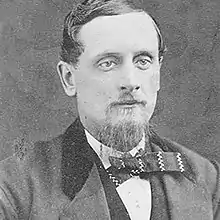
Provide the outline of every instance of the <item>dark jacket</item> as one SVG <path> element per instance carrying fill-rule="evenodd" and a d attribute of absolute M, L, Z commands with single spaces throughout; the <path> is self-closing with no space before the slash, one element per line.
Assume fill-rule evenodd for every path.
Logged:
<path fill-rule="evenodd" d="M 31 146 L 0 162 L 0 220 L 6 219 L 33 220 L 44 220 L 71 219 L 82 220 L 86 219 L 91 220 L 104 220 L 109 219 L 118 220 L 129 219 L 128 213 L 116 191 L 115 187 L 108 177 L 99 159 L 87 142 L 82 125 L 78 118 L 67 130 L 64 134 L 48 142 L 38 142 Z M 180 145 L 166 139 L 160 137 L 153 132 L 150 137 L 151 151 L 180 152 L 184 156 L 186 165 L 184 174 L 180 173 L 176 174 L 168 173 L 161 175 L 153 175 L 149 177 L 152 189 L 152 201 L 151 220 L 167 219 L 180 220 L 220 220 L 220 186 L 219 167 L 216 162 L 211 162 L 204 158 Z M 24 156 L 21 152 L 25 152 Z"/>

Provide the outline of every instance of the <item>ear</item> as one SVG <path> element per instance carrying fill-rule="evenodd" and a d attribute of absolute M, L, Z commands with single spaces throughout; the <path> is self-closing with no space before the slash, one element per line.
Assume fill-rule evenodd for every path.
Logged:
<path fill-rule="evenodd" d="M 161 90 L 160 89 L 160 70 L 163 63 L 163 58 L 165 57 L 161 56 L 159 59 L 159 64 L 157 72 L 155 75 L 155 83 L 157 91 Z"/>
<path fill-rule="evenodd" d="M 162 65 L 164 57 L 162 56 L 160 56 L 159 61 L 160 67 Z"/>
<path fill-rule="evenodd" d="M 158 92 L 160 89 L 160 67 L 159 70 L 154 74 L 155 76 L 154 80 L 155 82 L 156 91 Z"/>
<path fill-rule="evenodd" d="M 74 74 L 76 70 L 75 69 L 73 66 L 63 61 L 59 61 L 59 63 L 57 65 L 57 71 L 59 75 L 61 82 L 65 92 L 68 96 L 75 96 L 76 94 L 76 87 L 75 78 Z"/>
<path fill-rule="evenodd" d="M 153 83 L 154 87 L 157 92 L 160 90 L 160 71 L 162 63 L 162 60 L 157 66 L 153 75 Z"/>

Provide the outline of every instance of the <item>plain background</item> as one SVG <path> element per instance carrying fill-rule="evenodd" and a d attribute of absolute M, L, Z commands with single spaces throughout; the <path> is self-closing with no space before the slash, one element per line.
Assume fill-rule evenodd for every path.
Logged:
<path fill-rule="evenodd" d="M 22 138 L 30 144 L 37 140 L 48 140 L 63 132 L 72 123 L 76 116 L 75 100 L 65 95 L 56 72 L 56 65 L 59 59 L 59 47 L 62 36 L 62 26 L 65 14 L 79 1 L 67 0 L 0 0 L 0 160 L 12 154 L 14 141 Z M 161 88 L 155 113 L 152 122 L 159 133 L 190 148 L 211 159 L 216 159 L 220 161 L 220 32 L 220 0 L 143 0 L 137 4 L 142 4 L 156 19 L 159 23 L 167 45 L 168 49 L 161 72 Z"/>

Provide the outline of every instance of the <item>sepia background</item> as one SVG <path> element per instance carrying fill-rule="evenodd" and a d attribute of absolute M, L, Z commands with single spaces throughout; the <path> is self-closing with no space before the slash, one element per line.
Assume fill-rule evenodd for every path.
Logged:
<path fill-rule="evenodd" d="M 76 116 L 75 99 L 65 96 L 56 71 L 56 64 L 59 59 L 59 47 L 62 35 L 62 26 L 64 17 L 71 8 L 79 1 L 69 0 L 0 0 L 0 160 L 12 154 L 14 141 L 22 138 L 30 144 L 37 140 L 47 140 L 63 132 L 72 122 Z M 220 162 L 220 65 L 220 0 L 140 0 L 137 4 L 142 4 L 156 19 L 159 23 L 167 45 L 168 49 L 161 72 L 161 88 L 155 113 L 152 122 L 159 133 L 188 147 L 211 159 L 216 159 Z"/>

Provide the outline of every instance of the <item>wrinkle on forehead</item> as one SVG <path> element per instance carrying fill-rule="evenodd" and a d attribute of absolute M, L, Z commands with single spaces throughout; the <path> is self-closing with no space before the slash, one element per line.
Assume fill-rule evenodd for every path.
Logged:
<path fill-rule="evenodd" d="M 95 56 L 95 54 L 101 52 L 105 50 L 111 50 L 116 51 L 121 49 L 125 53 L 131 50 L 137 50 L 145 48 L 152 52 L 157 53 L 158 47 L 158 41 L 156 29 L 150 16 L 144 12 L 134 12 L 121 15 L 107 16 L 98 17 L 89 22 L 83 26 L 80 32 L 80 39 L 85 47 L 85 52 L 89 52 L 91 56 Z"/>

